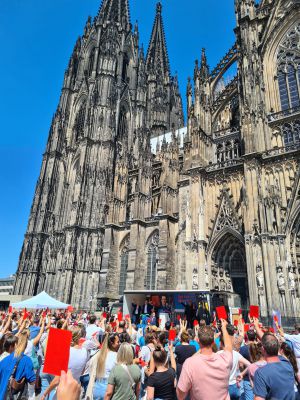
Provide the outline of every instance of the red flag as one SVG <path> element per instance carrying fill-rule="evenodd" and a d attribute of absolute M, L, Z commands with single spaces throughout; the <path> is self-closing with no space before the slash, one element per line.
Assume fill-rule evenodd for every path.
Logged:
<path fill-rule="evenodd" d="M 170 329 L 169 332 L 169 341 L 174 341 L 176 337 L 176 330 L 172 329 Z"/>
<path fill-rule="evenodd" d="M 226 310 L 224 306 L 218 306 L 220 307 L 216 307 L 216 310 L 219 321 L 221 319 L 227 320 L 227 314 Z"/>
<path fill-rule="evenodd" d="M 57 376 L 61 376 L 61 371 L 68 372 L 68 367 L 70 351 L 70 347 L 72 339 L 72 332 L 67 330 L 63 330 L 54 328 L 50 328 L 46 350 L 43 372 L 53 375 Z"/>
<path fill-rule="evenodd" d="M 259 306 L 254 305 L 250 305 L 250 307 L 249 314 L 251 318 L 257 318 L 258 320 L 259 316 Z"/>
<path fill-rule="evenodd" d="M 193 326 L 198 326 L 199 325 L 198 320 L 194 320 L 193 322 Z"/>

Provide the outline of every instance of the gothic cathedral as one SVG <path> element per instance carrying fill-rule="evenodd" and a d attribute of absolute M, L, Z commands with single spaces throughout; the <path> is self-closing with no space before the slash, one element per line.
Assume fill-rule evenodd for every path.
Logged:
<path fill-rule="evenodd" d="M 285 317 L 294 318 L 300 311 L 300 6 L 299 0 L 235 0 L 236 26 L 236 42 L 213 70 L 209 69 L 204 48 L 200 60 L 195 63 L 193 79 L 189 79 L 187 89 L 187 128 L 183 128 L 184 120 L 177 76 L 171 76 L 162 18 L 162 5 L 158 3 L 150 42 L 146 56 L 139 44 L 138 26 L 131 26 L 128 0 L 104 0 L 94 20 L 88 19 L 82 37 L 78 38 L 65 75 L 60 101 L 52 122 L 20 258 L 14 292 L 18 294 L 34 295 L 42 290 L 79 308 L 95 307 L 99 298 L 119 299 L 124 290 L 162 290 L 166 289 L 210 291 L 220 302 L 225 296 L 228 305 L 247 308 L 249 304 L 260 304 L 262 317 L 267 317 L 279 308 Z"/>

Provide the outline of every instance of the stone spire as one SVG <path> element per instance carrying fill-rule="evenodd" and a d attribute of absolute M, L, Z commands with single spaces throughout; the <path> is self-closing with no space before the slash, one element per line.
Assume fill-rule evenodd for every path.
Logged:
<path fill-rule="evenodd" d="M 209 68 L 207 62 L 206 54 L 205 52 L 205 48 L 202 48 L 201 60 L 200 69 L 200 78 L 204 80 L 208 77 L 209 73 Z"/>
<path fill-rule="evenodd" d="M 147 70 L 152 73 L 158 72 L 162 76 L 170 76 L 170 71 L 169 60 L 168 56 L 165 36 L 163 24 L 162 13 L 162 4 L 159 2 L 156 7 L 156 15 L 153 28 L 150 42 L 147 54 L 146 62 Z"/>
<path fill-rule="evenodd" d="M 100 22 L 109 22 L 107 21 L 119 23 L 124 28 L 130 26 L 130 16 L 128 0 L 103 0 L 99 11 L 98 16 Z"/>

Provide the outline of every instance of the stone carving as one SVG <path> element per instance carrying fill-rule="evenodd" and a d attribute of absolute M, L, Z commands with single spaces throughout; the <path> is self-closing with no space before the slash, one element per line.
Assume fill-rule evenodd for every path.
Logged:
<path fill-rule="evenodd" d="M 284 276 L 283 272 L 282 267 L 278 267 L 277 270 L 277 282 L 278 288 L 281 294 L 285 292 L 285 285 L 286 285 Z"/>

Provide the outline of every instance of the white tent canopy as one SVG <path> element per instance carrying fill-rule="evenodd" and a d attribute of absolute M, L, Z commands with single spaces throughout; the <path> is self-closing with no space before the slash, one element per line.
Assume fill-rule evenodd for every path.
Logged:
<path fill-rule="evenodd" d="M 66 309 L 69 305 L 61 302 L 53 298 L 44 291 L 31 298 L 18 303 L 13 303 L 10 305 L 14 308 L 19 309 L 27 308 L 25 309 L 47 309 L 45 308 L 54 309 Z"/>

